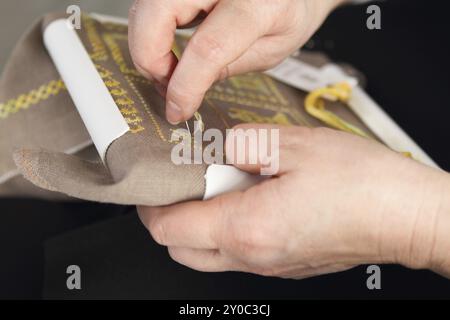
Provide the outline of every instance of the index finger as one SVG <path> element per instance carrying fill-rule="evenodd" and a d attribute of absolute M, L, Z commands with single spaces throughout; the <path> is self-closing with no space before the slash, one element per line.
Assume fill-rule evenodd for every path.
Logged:
<path fill-rule="evenodd" d="M 177 64 L 177 59 L 175 55 L 172 51 L 176 28 L 181 25 L 185 25 L 193 21 L 198 17 L 200 13 L 209 11 L 214 5 L 217 0 L 173 0 L 169 1 L 163 0 L 135 0 L 135 1 L 129 12 L 129 42 L 130 52 L 134 63 L 139 72 L 151 80 L 155 80 L 163 86 L 167 86 L 170 77 Z"/>
<path fill-rule="evenodd" d="M 170 122 L 175 124 L 189 119 L 200 106 L 206 92 L 215 81 L 225 76 L 228 72 L 228 65 L 237 59 L 262 36 L 266 33 L 269 23 L 260 21 L 255 8 L 246 3 L 246 1 L 220 1 L 201 24 L 190 40 L 170 80 L 167 91 L 167 117 Z"/>
<path fill-rule="evenodd" d="M 136 67 L 144 76 L 152 80 L 155 80 L 162 84 L 167 83 L 170 76 L 177 63 L 177 59 L 171 51 L 176 27 L 176 15 L 171 1 L 156 1 L 135 1 L 129 13 L 129 44 L 131 56 Z"/>

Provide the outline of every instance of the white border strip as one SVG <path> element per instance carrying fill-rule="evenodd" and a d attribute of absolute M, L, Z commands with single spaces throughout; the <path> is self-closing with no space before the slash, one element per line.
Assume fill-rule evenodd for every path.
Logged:
<path fill-rule="evenodd" d="M 49 53 L 64 82 L 77 109 L 93 141 L 102 160 L 105 162 L 106 151 L 112 142 L 129 131 L 129 127 L 113 99 L 82 43 L 74 29 L 69 26 L 66 19 L 59 19 L 49 24 L 44 32 L 44 42 Z"/>
<path fill-rule="evenodd" d="M 415 159 L 431 167 L 440 168 L 414 140 L 373 100 L 363 89 L 358 86 L 353 90 L 349 105 L 352 110 L 366 125 L 374 134 L 391 148 L 399 152 L 410 152 Z"/>

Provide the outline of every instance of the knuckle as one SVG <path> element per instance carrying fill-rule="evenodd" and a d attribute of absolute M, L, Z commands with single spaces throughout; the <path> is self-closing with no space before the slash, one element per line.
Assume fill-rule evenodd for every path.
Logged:
<path fill-rule="evenodd" d="M 308 148 L 314 144 L 315 134 L 314 129 L 307 127 L 300 126 L 298 127 L 291 127 L 283 128 L 280 133 L 280 148 L 290 149 L 291 148 Z"/>
<path fill-rule="evenodd" d="M 349 133 L 342 131 L 325 127 L 316 127 L 318 128 L 311 129 L 311 133 L 309 139 L 311 140 L 310 144 L 311 143 L 317 146 L 322 146 L 327 143 L 329 144 L 332 143 L 338 139 L 344 138 L 348 136 L 353 137 L 357 137 L 359 136 L 349 134 Z"/>
<path fill-rule="evenodd" d="M 265 70 L 271 69 L 275 67 L 280 64 L 283 60 L 283 59 L 275 55 L 266 55 L 263 59 L 263 67 L 261 67 Z"/>
<path fill-rule="evenodd" d="M 201 59 L 214 64 L 219 65 L 223 64 L 225 48 L 223 43 L 212 34 L 200 34 L 197 36 L 194 35 L 189 44 L 191 52 L 197 56 Z"/>
<path fill-rule="evenodd" d="M 183 108 L 184 112 L 189 113 L 194 112 L 198 107 L 198 105 L 202 100 L 204 93 L 205 92 L 198 89 L 194 89 L 175 78 L 172 78 L 169 83 L 167 91 L 167 99 L 173 101 Z"/>
<path fill-rule="evenodd" d="M 271 52 L 265 48 L 260 48 L 256 49 L 255 47 L 254 52 L 254 53 L 258 62 L 257 65 L 257 70 L 254 71 L 262 71 L 273 68 L 279 64 L 283 61 L 283 57 L 281 56 L 277 53 Z"/>
<path fill-rule="evenodd" d="M 129 14 L 129 19 L 132 20 L 136 17 L 140 1 L 141 0 L 135 0 L 130 8 L 128 12 Z"/>
<path fill-rule="evenodd" d="M 168 93 L 172 99 L 178 102 L 179 101 L 188 101 L 192 99 L 193 94 L 188 92 L 183 84 L 183 82 L 179 81 L 174 75 L 173 77 L 169 83 L 168 88 Z"/>
<path fill-rule="evenodd" d="M 260 2 L 261 1 L 249 0 L 243 1 L 239 0 L 235 0 L 231 2 L 231 6 L 237 11 L 241 14 L 244 14 L 249 16 L 254 14 L 255 12 L 255 8 L 259 8 L 258 2 Z"/>
<path fill-rule="evenodd" d="M 234 220 L 232 211 L 235 205 L 230 205 L 229 195 L 224 195 L 216 198 L 216 209 L 220 214 L 217 219 L 217 227 L 212 229 L 215 232 L 211 235 L 218 245 L 219 247 L 224 246 L 228 246 L 229 244 L 234 242 L 233 231 L 236 226 Z"/>
<path fill-rule="evenodd" d="M 221 71 L 219 73 L 218 78 L 217 76 L 218 81 L 221 81 L 230 77 L 230 70 L 228 65 L 221 69 Z"/>
<path fill-rule="evenodd" d="M 273 25 L 273 22 L 277 20 L 276 17 L 279 17 L 288 7 L 292 12 L 292 6 L 289 6 L 289 1 L 281 0 L 248 0 L 244 1 L 238 0 L 234 0 L 233 5 L 238 13 L 248 20 L 252 22 L 256 26 L 264 29 L 261 30 L 265 30 Z"/>

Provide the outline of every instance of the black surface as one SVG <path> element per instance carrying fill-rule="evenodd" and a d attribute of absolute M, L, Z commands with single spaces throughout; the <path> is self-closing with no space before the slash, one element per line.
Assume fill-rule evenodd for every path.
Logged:
<path fill-rule="evenodd" d="M 125 211 L 122 207 L 83 203 L 77 204 L 58 204 L 35 201 L 0 200 L 0 298 L 24 298 L 41 297 L 44 271 L 44 239 L 50 239 L 46 244 L 47 263 L 45 267 L 47 275 L 46 293 L 48 297 L 177 298 L 362 298 L 450 298 L 450 281 L 427 271 L 411 271 L 398 266 L 382 266 L 382 291 L 368 291 L 364 285 L 367 277 L 364 266 L 342 273 L 299 281 L 274 279 L 234 273 L 216 274 L 204 274 L 189 270 L 170 261 L 164 248 L 160 248 L 153 243 L 133 213 L 96 224 L 79 231 L 79 227 L 120 215 Z M 368 91 L 403 128 L 445 169 L 450 170 L 450 152 L 447 141 L 450 136 L 448 121 L 450 114 L 450 80 L 448 76 L 450 69 L 449 20 L 445 1 L 403 0 L 390 0 L 382 4 L 383 23 L 381 31 L 368 31 L 365 26 L 365 7 L 347 7 L 334 13 L 314 38 L 315 49 L 325 51 L 334 59 L 351 63 L 368 77 Z M 84 287 L 80 292 L 68 292 L 65 288 L 65 266 L 78 263 L 82 266 Z M 71 229 L 75 230 L 67 234 L 63 233 Z"/>
<path fill-rule="evenodd" d="M 49 241 L 46 246 L 47 260 L 45 297 L 50 298 L 79 299 L 87 298 L 103 299 L 107 298 L 122 299 L 264 299 L 358 298 L 431 297 L 437 298 L 443 295 L 450 296 L 450 282 L 430 272 L 425 271 L 415 272 L 396 266 L 382 266 L 382 291 L 369 291 L 366 286 L 367 276 L 364 265 L 347 272 L 299 281 L 268 278 L 242 273 L 202 273 L 191 270 L 172 261 L 168 256 L 166 249 L 155 244 L 134 213 L 125 216 L 75 231 Z M 70 291 L 66 289 L 66 269 L 68 265 L 77 263 L 82 271 L 82 289 Z"/>
<path fill-rule="evenodd" d="M 0 299 L 5 298 L 15 299 L 24 298 L 40 298 L 42 294 L 44 270 L 44 241 L 61 233 L 101 220 L 117 216 L 124 212 L 125 208 L 118 206 L 93 204 L 84 202 L 80 203 L 51 203 L 42 201 L 26 200 L 0 200 Z"/>

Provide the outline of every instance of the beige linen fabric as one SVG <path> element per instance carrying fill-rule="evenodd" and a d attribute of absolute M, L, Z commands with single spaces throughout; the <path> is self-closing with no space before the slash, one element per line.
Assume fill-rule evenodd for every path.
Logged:
<path fill-rule="evenodd" d="M 90 138 L 55 67 L 45 49 L 42 39 L 42 19 L 39 19 L 22 37 L 13 51 L 0 79 L 0 196 L 33 196 L 52 199 L 68 198 L 58 194 L 46 192 L 34 186 L 22 178 L 15 165 L 12 156 L 13 150 L 19 147 L 41 147 L 52 151 L 76 153 L 85 150 L 89 143 Z M 92 148 L 89 156 L 93 155 Z"/>

